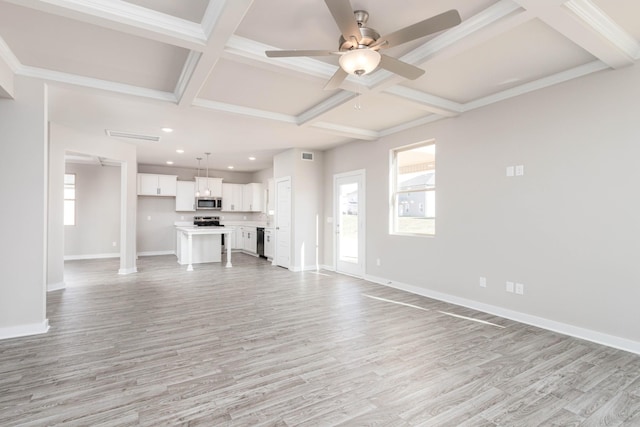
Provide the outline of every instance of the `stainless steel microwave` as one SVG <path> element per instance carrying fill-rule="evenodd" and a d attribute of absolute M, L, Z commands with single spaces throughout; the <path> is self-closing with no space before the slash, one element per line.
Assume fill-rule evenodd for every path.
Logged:
<path fill-rule="evenodd" d="M 219 197 L 196 197 L 196 210 L 221 210 L 222 206 L 222 199 Z"/>

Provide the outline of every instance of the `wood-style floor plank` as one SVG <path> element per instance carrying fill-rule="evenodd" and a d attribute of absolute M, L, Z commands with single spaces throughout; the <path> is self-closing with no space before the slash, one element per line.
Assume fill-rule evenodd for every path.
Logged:
<path fill-rule="evenodd" d="M 93 426 L 160 426 L 164 425 L 217 426 L 463 426 L 467 427 L 534 426 L 640 426 L 640 356 L 583 341 L 487 314 L 329 272 L 292 273 L 257 258 L 238 254 L 230 270 L 219 264 L 199 264 L 189 273 L 170 256 L 140 258 L 138 274 L 119 276 L 117 260 L 89 260 L 68 262 L 65 267 L 67 289 L 48 293 L 47 311 L 51 329 L 48 334 L 0 341 L 0 426 L 88 425 Z"/>

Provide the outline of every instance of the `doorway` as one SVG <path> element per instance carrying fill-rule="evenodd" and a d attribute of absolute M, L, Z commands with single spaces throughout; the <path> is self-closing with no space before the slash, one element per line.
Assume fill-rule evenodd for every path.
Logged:
<path fill-rule="evenodd" d="M 358 170 L 334 175 L 334 230 L 335 234 L 334 245 L 334 264 L 337 272 L 363 278 L 365 270 L 365 170 Z"/>

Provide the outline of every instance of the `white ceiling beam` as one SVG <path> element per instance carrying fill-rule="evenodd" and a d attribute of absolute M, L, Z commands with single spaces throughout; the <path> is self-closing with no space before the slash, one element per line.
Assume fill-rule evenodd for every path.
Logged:
<path fill-rule="evenodd" d="M 5 0 L 7 2 L 45 12 L 137 36 L 192 50 L 203 50 L 206 44 L 206 36 L 200 24 L 141 7 L 121 0 Z"/>
<path fill-rule="evenodd" d="M 312 127 L 334 135 L 355 139 L 373 141 L 379 139 L 381 135 L 377 132 L 366 129 L 357 128 L 325 122 L 314 122 Z"/>
<path fill-rule="evenodd" d="M 14 78 L 21 64 L 20 63 L 2 37 L 0 37 L 0 98 L 14 98 Z"/>
<path fill-rule="evenodd" d="M 633 59 L 627 51 L 627 44 L 612 35 L 625 33 L 621 29 L 594 5 L 587 0 L 576 1 L 546 0 L 513 0 L 533 14 L 540 20 L 612 68 L 616 69 L 633 64 Z"/>
<path fill-rule="evenodd" d="M 180 106 L 188 106 L 194 101 L 212 70 L 220 58 L 229 39 L 238 26 L 254 0 L 211 0 L 202 23 L 207 32 L 207 40 L 206 47 L 196 59 L 193 53 L 183 68 L 182 74 L 176 88 L 176 95 Z"/>
<path fill-rule="evenodd" d="M 407 103 L 411 103 L 416 108 L 436 114 L 441 116 L 452 117 L 459 115 L 463 110 L 463 105 L 440 97 L 398 85 L 384 89 L 384 93 L 391 95 Z"/>

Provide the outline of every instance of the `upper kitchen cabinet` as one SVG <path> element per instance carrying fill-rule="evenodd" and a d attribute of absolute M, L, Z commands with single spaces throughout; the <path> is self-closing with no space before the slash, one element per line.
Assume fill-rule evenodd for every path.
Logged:
<path fill-rule="evenodd" d="M 140 173 L 137 175 L 138 181 L 138 195 L 147 196 L 176 196 L 176 192 L 177 176 L 173 175 L 164 175 Z"/>
<path fill-rule="evenodd" d="M 260 183 L 250 183 L 244 185 L 243 198 L 243 211 L 250 212 L 259 212 L 263 211 L 264 207 L 263 194 L 263 185 Z"/>
<path fill-rule="evenodd" d="M 207 188 L 210 190 L 210 197 L 222 197 L 222 178 L 218 178 L 196 177 L 196 186 L 201 196 L 207 196 L 206 192 Z"/>
<path fill-rule="evenodd" d="M 195 211 L 195 181 L 177 181 L 176 192 L 176 211 Z"/>
<path fill-rule="evenodd" d="M 243 211 L 243 199 L 244 185 L 242 184 L 222 183 L 222 211 L 232 212 L 233 211 Z"/>

